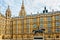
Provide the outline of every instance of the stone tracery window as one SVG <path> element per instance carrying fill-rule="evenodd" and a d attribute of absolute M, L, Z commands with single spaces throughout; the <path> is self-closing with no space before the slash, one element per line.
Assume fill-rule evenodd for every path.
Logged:
<path fill-rule="evenodd" d="M 34 23 L 33 28 L 36 28 L 38 26 L 35 24 Z"/>
<path fill-rule="evenodd" d="M 60 19 L 60 16 L 57 16 L 55 17 L 57 21 L 58 20 Z"/>
<path fill-rule="evenodd" d="M 60 22 L 56 22 L 56 26 L 60 26 Z"/>

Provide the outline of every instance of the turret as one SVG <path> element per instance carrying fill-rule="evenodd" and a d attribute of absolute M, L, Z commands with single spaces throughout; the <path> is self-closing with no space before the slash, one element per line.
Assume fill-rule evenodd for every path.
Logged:
<path fill-rule="evenodd" d="M 6 15 L 5 13 L 6 17 L 7 18 L 11 17 L 11 11 L 9 7 L 9 5 L 6 11 Z"/>

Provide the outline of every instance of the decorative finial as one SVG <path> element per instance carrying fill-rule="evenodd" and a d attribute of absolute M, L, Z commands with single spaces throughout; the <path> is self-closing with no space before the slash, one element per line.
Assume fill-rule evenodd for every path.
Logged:
<path fill-rule="evenodd" d="M 0 7 L 0 14 L 1 12 L 1 5 Z"/>
<path fill-rule="evenodd" d="M 39 15 L 39 12 L 36 13 Z"/>
<path fill-rule="evenodd" d="M 22 0 L 22 6 L 24 4 L 24 0 Z"/>
<path fill-rule="evenodd" d="M 31 15 L 32 17 L 32 13 L 31 11 Z"/>
<path fill-rule="evenodd" d="M 52 9 L 52 12 L 54 12 L 54 9 Z"/>
<path fill-rule="evenodd" d="M 8 4 L 8 8 L 9 10 L 9 6 Z"/>
<path fill-rule="evenodd" d="M 36 13 L 39 14 L 39 12 Z"/>

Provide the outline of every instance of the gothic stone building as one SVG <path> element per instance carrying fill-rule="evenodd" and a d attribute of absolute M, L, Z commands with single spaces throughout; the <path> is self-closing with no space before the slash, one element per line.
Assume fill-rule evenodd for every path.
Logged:
<path fill-rule="evenodd" d="M 22 0 L 22 4 L 20 12 L 18 17 L 11 17 L 11 11 L 9 7 L 8 5 L 8 7 L 5 14 L 7 16 L 5 16 L 0 13 L 0 40 L 60 40 L 60 11 L 58 11 L 48 12 L 48 9 L 47 11 L 45 6 L 45 10 L 44 8 L 43 13 L 32 14 L 31 12 L 31 15 L 26 15 L 25 6 L 24 8 L 24 3 Z M 43 30 L 40 29 L 44 29 L 44 31 L 43 32 L 39 32 Z M 34 30 L 36 31 L 33 31 Z"/>

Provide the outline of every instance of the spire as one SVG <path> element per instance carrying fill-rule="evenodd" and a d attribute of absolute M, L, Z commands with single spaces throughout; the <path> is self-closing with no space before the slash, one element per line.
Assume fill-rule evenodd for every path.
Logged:
<path fill-rule="evenodd" d="M 7 12 L 11 11 L 10 10 L 9 6 L 8 4 L 6 11 Z"/>
<path fill-rule="evenodd" d="M 0 7 L 0 14 L 1 12 L 1 5 Z"/>
<path fill-rule="evenodd" d="M 7 10 L 8 11 L 10 11 L 9 4 Z"/>
<path fill-rule="evenodd" d="M 8 4 L 8 8 L 9 10 L 9 6 Z"/>
<path fill-rule="evenodd" d="M 24 5 L 24 0 L 22 0 L 22 4 Z"/>
<path fill-rule="evenodd" d="M 24 9 L 24 0 L 22 0 L 22 9 Z"/>

